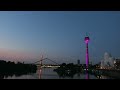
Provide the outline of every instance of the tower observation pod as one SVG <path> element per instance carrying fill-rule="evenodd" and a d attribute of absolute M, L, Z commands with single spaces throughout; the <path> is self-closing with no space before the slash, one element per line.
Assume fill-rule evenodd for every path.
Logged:
<path fill-rule="evenodd" d="M 86 45 L 86 69 L 88 69 L 89 63 L 89 56 L 88 47 L 88 43 L 90 39 L 89 40 L 89 36 L 86 36 L 84 40 Z"/>

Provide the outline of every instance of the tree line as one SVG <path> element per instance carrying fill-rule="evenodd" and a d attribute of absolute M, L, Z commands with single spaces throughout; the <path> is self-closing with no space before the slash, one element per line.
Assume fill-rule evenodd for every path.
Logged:
<path fill-rule="evenodd" d="M 24 74 L 31 73 L 35 73 L 37 69 L 37 66 L 32 64 L 26 64 L 19 62 L 17 63 L 9 61 L 8 62 L 4 60 L 0 60 L 0 78 L 2 76 L 3 77 L 5 75 L 12 75 L 10 76 L 14 75 L 18 75 L 17 76 Z"/>

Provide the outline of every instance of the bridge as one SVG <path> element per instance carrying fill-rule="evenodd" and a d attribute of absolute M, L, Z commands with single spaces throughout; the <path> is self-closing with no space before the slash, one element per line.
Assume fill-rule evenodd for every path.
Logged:
<path fill-rule="evenodd" d="M 43 57 L 42 55 L 41 59 L 33 63 L 34 64 L 36 64 L 38 68 L 38 71 L 37 69 L 39 78 L 40 80 L 42 77 L 42 68 L 49 68 L 56 67 L 60 67 L 60 64 L 59 64 L 53 60 L 52 60 L 48 58 L 43 58 Z M 56 65 L 51 64 L 53 65 L 49 64 L 48 65 L 46 64 L 47 65 L 43 64 L 43 61 L 47 61 L 47 60 L 54 63 Z"/>
<path fill-rule="evenodd" d="M 42 68 L 49 68 L 56 67 L 60 67 L 60 64 L 59 64 L 53 60 L 52 60 L 48 58 L 43 58 L 43 55 L 42 58 L 39 60 L 33 63 L 36 64 L 39 69 L 39 67 Z M 47 61 L 46 60 L 50 61 L 54 63 L 54 65 L 52 64 L 43 64 L 43 61 Z"/>

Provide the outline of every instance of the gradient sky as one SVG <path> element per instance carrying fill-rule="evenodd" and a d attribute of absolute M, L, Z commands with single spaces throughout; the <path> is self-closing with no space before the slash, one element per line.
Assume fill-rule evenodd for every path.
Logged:
<path fill-rule="evenodd" d="M 120 32 L 120 11 L 1 11 L 0 14 L 0 59 L 10 60 L 13 61 L 17 61 L 34 62 L 40 59 L 42 53 L 44 57 L 47 57 L 54 60 L 59 63 L 64 63 L 62 62 L 71 63 L 77 63 L 77 60 L 80 59 L 81 63 L 85 63 L 85 45 L 84 38 L 87 32 L 90 38 L 89 46 L 90 60 L 91 61 L 95 63 L 98 63 L 102 59 L 105 52 L 111 53 L 112 56 L 116 58 L 120 58 L 120 36 L 119 38 Z"/>

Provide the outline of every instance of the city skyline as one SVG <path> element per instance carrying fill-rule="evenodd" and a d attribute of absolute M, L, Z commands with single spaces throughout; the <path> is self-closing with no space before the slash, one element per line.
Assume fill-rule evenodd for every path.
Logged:
<path fill-rule="evenodd" d="M 78 58 L 79 59 L 81 63 L 85 63 L 85 58 L 86 46 L 84 40 L 87 32 L 90 38 L 89 47 L 89 58 L 90 62 L 97 63 L 101 61 L 105 52 L 111 53 L 112 57 L 119 58 L 120 56 L 120 41 L 119 37 L 120 31 L 120 12 L 118 11 L 1 11 L 0 14 L 0 59 L 10 60 L 17 61 L 32 62 L 36 61 L 40 59 L 42 55 L 49 58 L 54 60 L 59 63 L 67 62 L 70 63 L 77 63 Z"/>

